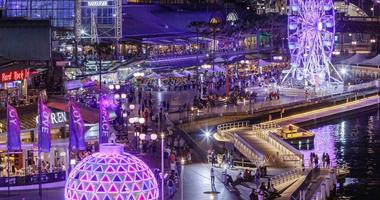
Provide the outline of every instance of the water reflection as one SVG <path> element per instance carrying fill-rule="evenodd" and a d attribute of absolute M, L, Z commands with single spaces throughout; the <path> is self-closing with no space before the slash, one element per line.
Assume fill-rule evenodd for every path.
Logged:
<path fill-rule="evenodd" d="M 329 153 L 333 166 L 346 164 L 350 169 L 350 173 L 345 180 L 342 181 L 338 188 L 338 199 L 380 199 L 380 170 L 380 124 L 379 109 L 373 111 L 355 115 L 354 117 L 346 117 L 329 123 L 321 124 L 311 128 L 310 131 L 315 133 L 315 149 L 307 151 L 302 151 L 305 157 L 305 163 L 308 163 L 310 152 L 316 152 L 320 158 L 324 152 Z"/>

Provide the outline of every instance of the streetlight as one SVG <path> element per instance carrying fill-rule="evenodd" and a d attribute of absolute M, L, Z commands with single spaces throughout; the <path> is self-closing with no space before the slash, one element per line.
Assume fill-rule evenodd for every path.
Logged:
<path fill-rule="evenodd" d="M 135 109 L 135 105 L 131 104 L 130 103 L 129 108 L 131 111 Z"/>
<path fill-rule="evenodd" d="M 115 86 L 114 88 L 114 85 L 110 84 L 112 85 L 109 85 L 109 89 L 112 90 L 114 90 Z"/>
<path fill-rule="evenodd" d="M 116 90 L 119 90 L 120 89 L 120 85 L 118 84 L 116 84 L 115 87 Z"/>
<path fill-rule="evenodd" d="M 183 187 L 184 183 L 183 184 L 184 180 L 184 172 L 185 160 L 182 156 L 181 161 L 181 200 L 183 200 L 184 196 L 184 189 L 183 191 L 184 185 Z"/>
<path fill-rule="evenodd" d="M 161 136 L 161 176 L 162 174 L 161 179 L 161 192 L 162 198 L 160 199 L 164 199 L 164 150 L 165 152 L 164 145 L 164 141 L 165 135 L 162 131 Z"/>

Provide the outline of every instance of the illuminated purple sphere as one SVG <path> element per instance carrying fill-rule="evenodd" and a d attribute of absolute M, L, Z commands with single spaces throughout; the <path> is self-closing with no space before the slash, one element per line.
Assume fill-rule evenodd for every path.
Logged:
<path fill-rule="evenodd" d="M 132 155 L 123 152 L 123 147 L 118 144 L 102 144 L 100 147 L 100 152 L 87 157 L 74 168 L 71 172 L 66 183 L 65 192 L 65 199 L 68 200 L 157 200 L 159 195 L 157 182 L 152 172 L 146 164 L 138 158 Z"/>

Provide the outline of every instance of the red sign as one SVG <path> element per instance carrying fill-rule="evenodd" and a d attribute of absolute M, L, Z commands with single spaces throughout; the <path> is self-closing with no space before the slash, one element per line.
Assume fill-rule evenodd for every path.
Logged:
<path fill-rule="evenodd" d="M 19 80 L 23 80 L 29 77 L 29 69 L 25 69 L 23 70 L 19 70 L 7 72 L 1 72 L 0 75 L 0 81 L 1 83 L 6 82 L 10 82 Z"/>

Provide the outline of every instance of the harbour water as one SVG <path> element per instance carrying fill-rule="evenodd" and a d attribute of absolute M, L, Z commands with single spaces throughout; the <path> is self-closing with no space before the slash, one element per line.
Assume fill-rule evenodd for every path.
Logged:
<path fill-rule="evenodd" d="M 347 165 L 350 170 L 349 175 L 337 186 L 337 199 L 363 200 L 370 199 L 380 199 L 380 109 L 375 109 L 369 112 L 360 113 L 353 116 L 349 116 L 325 123 L 316 125 L 312 127 L 307 128 L 316 134 L 315 139 L 314 150 L 304 151 L 306 162 L 309 157 L 310 152 L 314 152 L 318 154 L 320 159 L 324 152 L 329 153 L 333 165 Z"/>

